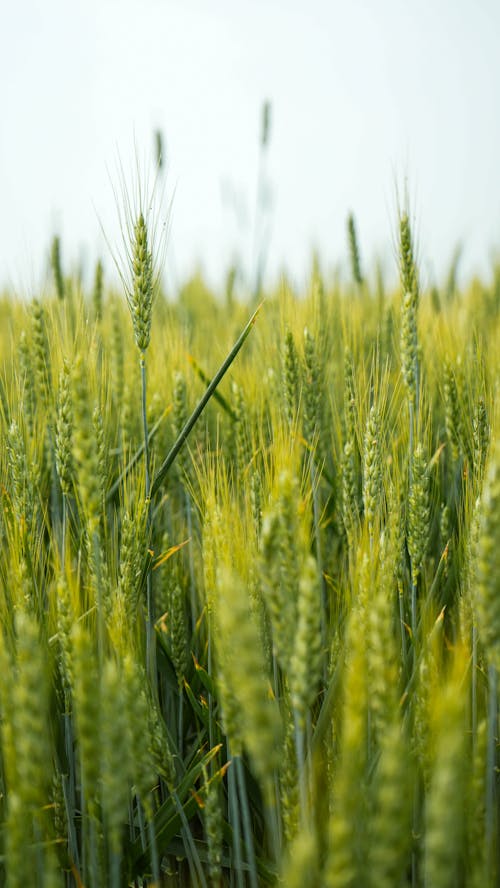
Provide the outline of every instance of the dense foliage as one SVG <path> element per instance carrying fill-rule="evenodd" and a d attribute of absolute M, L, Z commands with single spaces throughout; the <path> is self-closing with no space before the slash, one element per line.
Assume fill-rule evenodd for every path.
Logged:
<path fill-rule="evenodd" d="M 401 287 L 391 293 L 363 276 L 353 218 L 349 218 L 352 284 L 327 281 L 316 261 L 306 291 L 298 293 L 285 281 L 265 298 L 240 350 L 177 455 L 160 471 L 204 391 L 256 308 L 236 301 L 232 288 L 217 298 L 196 278 L 171 301 L 159 289 L 147 217 L 139 214 L 130 229 L 130 265 L 126 296 L 109 291 L 99 263 L 92 293 L 61 272 L 59 244 L 53 248 L 54 290 L 28 304 L 7 294 L 1 303 L 0 605 L 1 621 L 0 884 L 15 886 L 225 885 L 348 886 L 495 886 L 500 878 L 498 828 L 498 668 L 500 664 L 500 444 L 494 430 L 498 380 L 500 277 L 459 290 L 453 277 L 441 290 L 421 290 L 408 217 L 399 219 Z"/>

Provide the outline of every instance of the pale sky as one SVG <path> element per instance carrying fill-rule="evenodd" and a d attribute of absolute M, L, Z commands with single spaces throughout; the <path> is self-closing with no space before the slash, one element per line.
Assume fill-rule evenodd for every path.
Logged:
<path fill-rule="evenodd" d="M 19 0 L 0 0 L 0 281 L 28 291 L 43 282 L 50 240 L 60 233 L 65 267 L 84 259 L 90 266 L 100 254 L 111 273 L 112 262 L 98 221 L 113 242 L 117 236 L 117 214 L 113 194 L 119 153 L 126 170 L 131 168 L 135 144 L 140 160 L 154 157 L 153 131 L 160 127 L 166 140 L 168 167 L 166 194 L 171 205 L 167 280 L 178 281 L 200 262 L 214 283 L 237 254 L 247 269 L 251 267 L 261 105 L 266 98 L 272 103 L 271 139 L 267 159 L 267 177 L 272 194 L 268 270 L 271 279 L 284 266 L 303 284 L 316 246 L 326 267 L 347 263 L 346 216 L 355 212 L 364 266 L 378 253 L 393 274 L 397 198 L 407 179 L 422 271 L 429 282 L 445 273 L 457 242 L 463 242 L 462 273 L 487 272 L 492 253 L 500 244 L 500 0 L 307 0 Z"/>

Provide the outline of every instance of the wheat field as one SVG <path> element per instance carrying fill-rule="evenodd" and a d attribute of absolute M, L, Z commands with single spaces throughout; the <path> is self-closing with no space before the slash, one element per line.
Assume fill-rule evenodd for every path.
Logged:
<path fill-rule="evenodd" d="M 364 274 L 353 217 L 348 219 L 349 281 L 329 280 L 316 257 L 307 286 L 299 293 L 287 279 L 252 300 L 237 299 L 230 274 L 225 292 L 213 293 L 198 275 L 184 285 L 176 299 L 167 298 L 161 286 L 160 257 L 148 215 L 140 206 L 130 223 L 121 290 L 109 285 L 105 262 L 97 264 L 92 288 L 63 270 L 59 240 L 53 240 L 51 286 L 29 302 L 5 291 L 0 303 L 1 512 L 0 523 L 0 884 L 12 888 L 70 886 L 249 886 L 485 888 L 499 884 L 498 669 L 500 662 L 500 439 L 496 421 L 500 344 L 500 268 L 459 288 L 453 268 L 442 287 L 422 288 L 408 214 L 396 220 L 400 285 L 391 290 L 380 275 Z"/>

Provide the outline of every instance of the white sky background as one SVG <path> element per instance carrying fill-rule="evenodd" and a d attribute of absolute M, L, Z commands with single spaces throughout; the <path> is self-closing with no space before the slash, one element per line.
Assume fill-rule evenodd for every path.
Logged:
<path fill-rule="evenodd" d="M 98 223 L 100 217 L 111 240 L 117 240 L 117 215 L 110 179 L 116 184 L 118 151 L 127 170 L 131 169 L 135 143 L 140 160 L 154 157 L 153 130 L 163 130 L 168 157 L 167 196 L 172 198 L 167 266 L 172 283 L 188 274 L 199 260 L 212 282 L 220 281 L 229 261 L 238 253 L 247 268 L 251 263 L 261 105 L 267 97 L 272 103 L 272 125 L 267 174 L 273 191 L 272 226 L 268 267 L 271 276 L 285 265 L 302 284 L 310 266 L 312 246 L 318 246 L 325 267 L 347 262 L 346 216 L 354 210 L 365 268 L 380 253 L 388 272 L 395 272 L 396 185 L 402 193 L 406 177 L 417 228 L 420 260 L 427 282 L 445 273 L 457 242 L 463 242 L 462 274 L 487 270 L 493 248 L 500 245 L 500 0 L 323 0 L 51 0 L 0 1 L 0 281 L 27 293 L 44 280 L 51 237 L 59 232 L 66 267 L 83 259 L 90 264 L 101 254 L 110 273 L 112 262 Z M 246 207 L 246 225 L 223 200 L 229 183 Z"/>

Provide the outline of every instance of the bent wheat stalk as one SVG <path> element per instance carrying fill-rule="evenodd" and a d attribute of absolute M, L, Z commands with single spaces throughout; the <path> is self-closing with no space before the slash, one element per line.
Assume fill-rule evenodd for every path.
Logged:
<path fill-rule="evenodd" d="M 214 394 L 216 389 L 239 352 L 252 329 L 261 307 L 261 303 L 251 317 L 223 363 L 211 381 L 203 395 L 181 431 L 164 461 L 160 467 L 151 485 L 151 499 L 158 492 L 178 454 L 209 401 Z"/>

